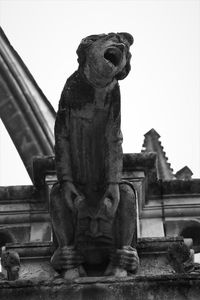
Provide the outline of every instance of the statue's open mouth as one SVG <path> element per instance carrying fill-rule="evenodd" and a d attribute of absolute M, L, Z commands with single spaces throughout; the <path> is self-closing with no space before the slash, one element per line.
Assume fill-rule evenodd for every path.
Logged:
<path fill-rule="evenodd" d="M 116 47 L 111 47 L 107 49 L 104 54 L 104 57 L 108 62 L 113 63 L 111 64 L 115 66 L 115 67 L 119 65 L 122 59 L 122 53 L 120 49 Z"/>

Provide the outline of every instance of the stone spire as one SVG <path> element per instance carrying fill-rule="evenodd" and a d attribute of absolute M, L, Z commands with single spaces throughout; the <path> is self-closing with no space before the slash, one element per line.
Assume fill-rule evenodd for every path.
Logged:
<path fill-rule="evenodd" d="M 156 152 L 157 154 L 157 169 L 158 179 L 161 179 L 166 181 L 169 180 L 175 179 L 175 177 L 173 173 L 173 169 L 171 167 L 165 152 L 164 151 L 160 141 L 159 142 L 160 135 L 153 129 L 152 129 L 149 131 L 144 135 L 145 137 L 143 145 L 143 149 L 142 152 Z"/>

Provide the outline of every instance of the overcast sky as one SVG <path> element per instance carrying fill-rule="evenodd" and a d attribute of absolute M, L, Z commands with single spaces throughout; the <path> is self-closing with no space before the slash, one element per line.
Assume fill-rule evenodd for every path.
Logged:
<path fill-rule="evenodd" d="M 161 135 L 161 141 L 170 163 L 175 173 L 186 165 L 191 168 L 195 177 L 200 177 L 200 1 L 189 0 L 181 1 L 172 0 L 164 1 L 160 0 L 154 1 L 149 0 L 131 1 L 52 1 L 39 1 L 0 0 L 0 17 L 1 25 L 10 41 L 24 61 L 40 87 L 53 106 L 57 110 L 60 94 L 66 80 L 77 68 L 76 50 L 82 38 L 91 34 L 126 31 L 133 35 L 135 41 L 132 47 L 132 70 L 128 77 L 120 82 L 122 101 L 122 129 L 124 137 L 123 152 L 141 152 L 145 132 L 153 128 Z M 1 134 L 1 142 L 0 157 L 1 161 L 0 184 L 14 184 L 13 179 L 21 184 L 28 182 L 13 153 L 13 162 L 9 159 L 9 165 L 12 169 L 14 164 L 19 171 L 18 181 L 8 173 L 8 177 L 2 170 L 3 164 L 9 169 L 5 158 L 12 147 L 7 145 L 8 138 Z"/>

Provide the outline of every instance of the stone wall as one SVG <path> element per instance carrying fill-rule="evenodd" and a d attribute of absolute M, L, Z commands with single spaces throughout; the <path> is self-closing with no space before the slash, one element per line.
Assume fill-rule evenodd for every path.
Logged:
<path fill-rule="evenodd" d="M 0 187 L 0 246 L 10 242 L 14 242 L 23 243 L 33 241 L 49 241 L 51 238 L 51 229 L 49 213 L 48 197 L 46 197 L 45 190 L 38 190 L 32 186 L 12 186 L 8 187 Z"/>

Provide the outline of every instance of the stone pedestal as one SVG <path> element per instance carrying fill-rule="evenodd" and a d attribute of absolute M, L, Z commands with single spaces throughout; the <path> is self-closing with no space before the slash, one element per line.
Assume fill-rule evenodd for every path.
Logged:
<path fill-rule="evenodd" d="M 167 258 L 167 252 L 170 245 L 184 242 L 182 238 L 143 238 L 138 240 L 138 244 L 137 248 L 140 258 L 140 267 L 137 275 L 129 276 L 125 278 L 103 277 L 84 277 L 71 281 L 67 281 L 61 278 L 53 269 L 50 264 L 50 258 L 54 250 L 53 243 L 43 243 L 11 244 L 7 244 L 7 250 L 17 251 L 21 259 L 21 267 L 19 279 L 15 281 L 9 281 L 4 280 L 0 281 L 0 299 L 18 300 L 31 300 L 40 299 L 45 300 L 49 299 L 60 300 L 113 300 L 132 299 L 136 300 L 147 299 L 163 299 L 167 300 L 176 299 L 186 299 L 195 300 L 199 299 L 200 289 L 200 276 L 195 274 L 177 274 L 169 264 Z"/>
<path fill-rule="evenodd" d="M 12 282 L 0 282 L 0 296 L 1 300 L 34 300 L 38 299 L 43 300 L 47 300 L 51 299 L 58 300 L 134 300 L 152 300 L 156 299 L 175 300 L 185 299 L 192 300 L 198 300 L 200 293 L 200 277 L 197 275 L 189 275 L 183 274 L 179 275 L 175 274 L 170 274 L 168 275 L 139 275 L 132 277 L 128 277 L 125 279 L 120 279 L 100 277 L 96 278 L 94 277 L 82 278 L 68 283 L 61 279 L 49 280 L 41 281 L 36 279 L 26 280 L 19 280 Z"/>
<path fill-rule="evenodd" d="M 21 267 L 20 271 L 19 278 L 24 280 L 27 279 L 39 279 L 43 280 L 50 279 L 52 280 L 59 275 L 55 272 L 50 263 L 50 259 L 52 255 L 55 250 L 55 248 L 52 242 L 39 242 L 37 243 L 13 244 L 7 244 L 6 250 L 11 250 L 16 252 L 19 254 L 21 261 Z M 140 266 L 136 276 L 145 275 L 166 275 L 174 273 L 173 269 L 170 265 L 167 258 L 167 253 L 169 246 L 183 242 L 183 239 L 179 237 L 173 238 L 138 238 L 137 250 L 140 258 Z"/>

